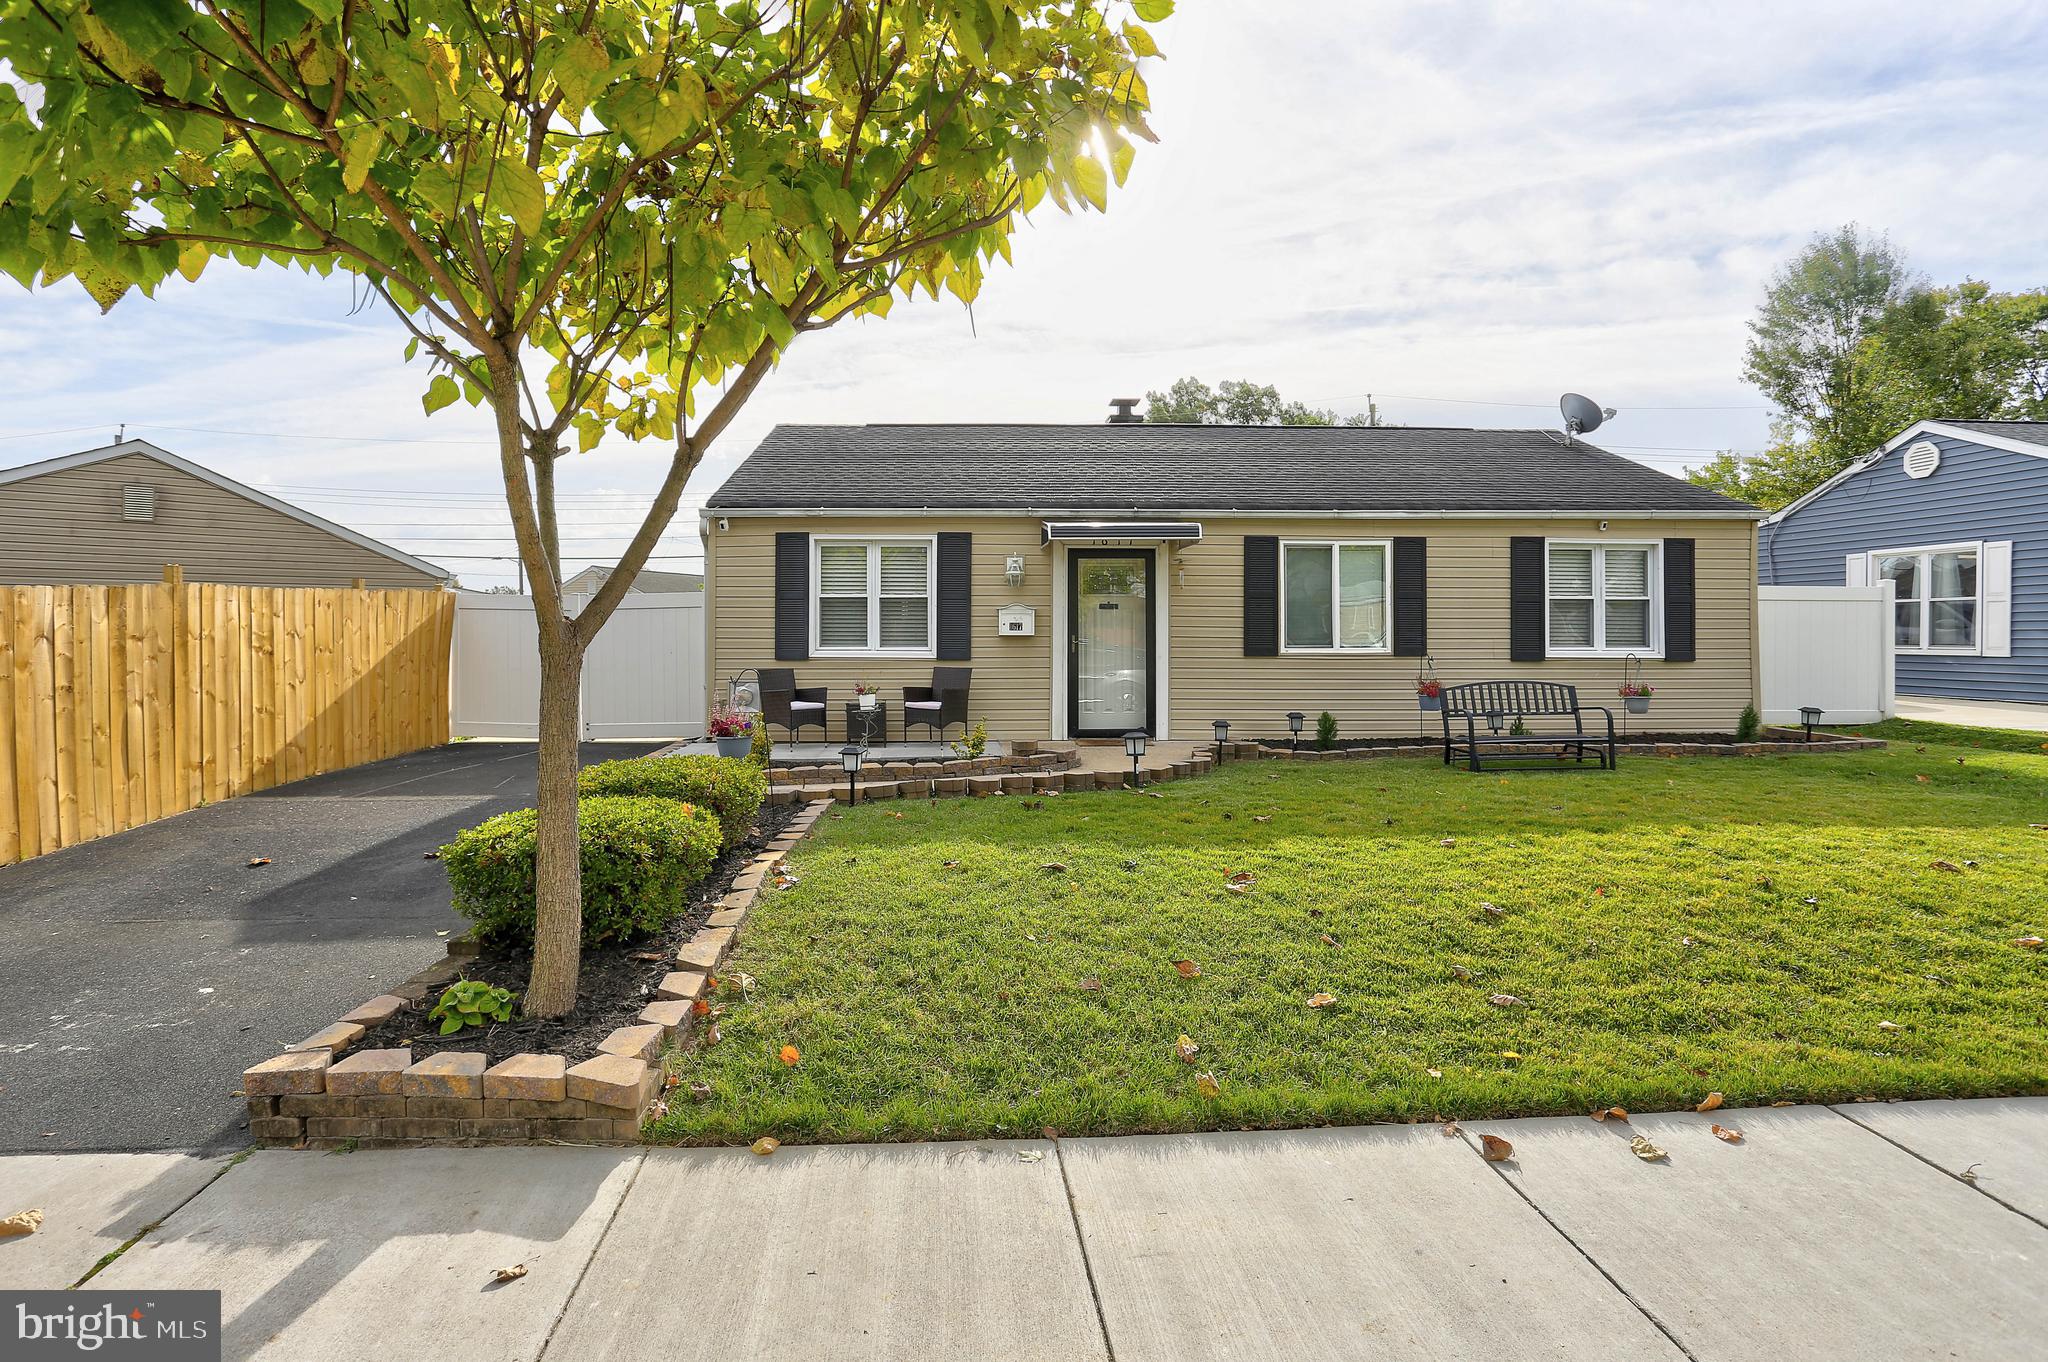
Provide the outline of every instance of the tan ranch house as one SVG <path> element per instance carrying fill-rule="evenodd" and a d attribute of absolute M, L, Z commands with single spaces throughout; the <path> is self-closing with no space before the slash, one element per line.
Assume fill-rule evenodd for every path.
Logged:
<path fill-rule="evenodd" d="M 1757 509 L 1548 430 L 1234 426 L 1105 424 L 779 426 L 709 499 L 703 521 L 710 699 L 721 703 L 742 669 L 792 668 L 797 686 L 827 690 L 826 729 L 802 736 L 840 741 L 855 682 L 876 684 L 889 709 L 888 738 L 899 738 L 904 687 L 932 685 L 934 667 L 971 667 L 970 714 L 1003 740 L 1116 736 L 1137 728 L 1161 738 L 1206 739 L 1220 718 L 1240 737 L 1285 735 L 1287 710 L 1334 714 L 1341 738 L 1417 734 L 1416 682 L 1427 661 L 1443 684 L 1518 678 L 1576 684 L 1583 703 L 1612 706 L 1631 656 L 1657 693 L 1638 730 L 1728 732 L 1757 691 Z"/>

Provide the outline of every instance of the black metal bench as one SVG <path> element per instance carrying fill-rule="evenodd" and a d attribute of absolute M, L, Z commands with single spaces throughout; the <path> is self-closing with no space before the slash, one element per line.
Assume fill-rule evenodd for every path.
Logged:
<path fill-rule="evenodd" d="M 1603 769 L 1613 769 L 1617 758 L 1613 712 L 1604 706 L 1580 706 L 1575 685 L 1524 681 L 1486 681 L 1442 688 L 1442 708 L 1444 764 L 1452 765 L 1454 755 L 1466 760 L 1473 772 L 1483 770 L 1481 748 L 1527 748 L 1531 751 L 1491 750 L 1484 755 L 1494 762 L 1574 761 L 1582 764 L 1590 750 Z M 1511 732 L 1518 720 L 1569 717 L 1574 730 L 1570 733 Z M 1593 712 L 1605 717 L 1605 736 L 1587 735 L 1584 715 Z M 1462 721 L 1463 734 L 1454 733 L 1454 721 Z"/>

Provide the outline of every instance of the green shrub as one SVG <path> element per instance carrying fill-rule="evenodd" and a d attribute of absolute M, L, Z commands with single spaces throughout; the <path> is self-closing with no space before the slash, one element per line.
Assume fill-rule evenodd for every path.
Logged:
<path fill-rule="evenodd" d="M 770 765 L 772 754 L 772 739 L 764 713 L 756 712 L 752 717 L 750 728 L 750 747 L 747 760 L 758 768 L 765 769 Z"/>
<path fill-rule="evenodd" d="M 1316 745 L 1319 749 L 1327 750 L 1333 747 L 1337 739 L 1338 726 L 1334 714 L 1324 710 L 1320 715 L 1317 722 Z"/>
<path fill-rule="evenodd" d="M 479 1027 L 490 1021 L 505 1022 L 511 1020 L 514 993 L 481 980 L 462 980 L 445 989 L 437 1005 L 429 1014 L 428 1021 L 440 1021 L 440 1034 L 447 1035 L 466 1028 Z"/>
<path fill-rule="evenodd" d="M 721 850 L 720 825 L 713 813 L 672 798 L 596 798 L 581 801 L 580 822 L 584 944 L 597 945 L 657 930 L 687 908 L 689 888 L 706 874 Z M 527 809 L 503 813 L 461 833 L 441 851 L 458 911 L 476 922 L 478 938 L 509 945 L 531 945 L 535 919 L 536 811 Z"/>
<path fill-rule="evenodd" d="M 1736 741 L 1745 742 L 1754 741 L 1761 727 L 1760 715 L 1755 705 L 1751 703 L 1743 709 L 1738 719 L 1735 731 Z"/>
<path fill-rule="evenodd" d="M 700 756 L 633 758 L 600 763 L 584 768 L 579 775 L 578 790 L 584 797 L 655 797 L 685 801 L 712 811 L 721 824 L 725 847 L 744 842 L 757 812 L 766 799 L 769 787 L 764 769 L 750 760 Z"/>
<path fill-rule="evenodd" d="M 965 733 L 962 740 L 956 741 L 950 744 L 958 759 L 978 759 L 985 754 L 987 741 L 986 722 L 978 719 L 969 731 Z"/>

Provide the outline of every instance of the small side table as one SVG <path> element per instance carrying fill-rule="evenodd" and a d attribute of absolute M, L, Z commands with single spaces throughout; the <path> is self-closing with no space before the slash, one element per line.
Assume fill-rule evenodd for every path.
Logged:
<path fill-rule="evenodd" d="M 873 708 L 863 708 L 856 702 L 848 702 L 844 705 L 847 742 L 863 746 L 885 744 L 887 740 L 887 701 L 879 698 Z"/>

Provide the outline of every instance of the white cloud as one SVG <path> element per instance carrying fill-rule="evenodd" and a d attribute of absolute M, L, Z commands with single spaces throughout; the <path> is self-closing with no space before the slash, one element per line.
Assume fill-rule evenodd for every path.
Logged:
<path fill-rule="evenodd" d="M 1745 321 L 1771 268 L 1812 233 L 1852 219 L 1885 230 L 1935 279 L 1974 275 L 2008 288 L 2043 284 L 2037 229 L 2048 207 L 2048 118 L 2037 89 L 2048 46 L 2048 12 L 2033 4 L 1634 4 L 1440 3 L 1337 5 L 1296 0 L 1192 0 L 1158 32 L 1169 59 L 1149 73 L 1163 146 L 1146 149 L 1108 217 L 1040 214 L 973 310 L 929 301 L 800 342 L 691 488 L 698 499 L 777 421 L 1099 420 L 1109 396 L 1137 395 L 1186 373 L 1274 381 L 1289 395 L 1353 411 L 1374 391 L 1390 418 L 1418 423 L 1551 424 L 1554 395 L 1576 387 L 1623 411 L 1602 436 L 1667 468 L 1715 447 L 1759 445 L 1768 419 L 1738 377 Z M 425 420 L 396 328 L 368 308 L 352 315 L 346 283 L 215 265 L 200 283 L 125 302 L 104 319 L 75 291 L 0 294 L 0 358 L 11 378 L 6 433 L 118 424 L 424 553 L 476 534 L 491 524 L 496 462 L 482 415 L 459 407 Z M 566 475 L 581 552 L 602 557 L 668 451 L 613 440 Z M 300 489 L 338 486 L 465 491 L 458 510 L 391 496 L 339 500 Z M 0 441 L 0 463 L 65 452 L 89 439 L 71 434 Z M 1537 403 L 1529 408 L 1445 405 L 1388 393 Z M 670 547 L 694 552 L 695 524 L 685 518 Z M 286 432 L 247 438 L 150 427 Z"/>

